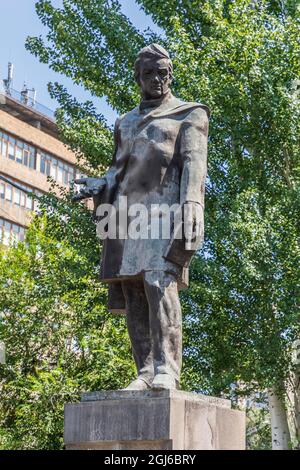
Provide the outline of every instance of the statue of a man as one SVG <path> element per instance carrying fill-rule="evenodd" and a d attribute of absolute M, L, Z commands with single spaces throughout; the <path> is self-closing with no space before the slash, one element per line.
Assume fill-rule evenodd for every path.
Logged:
<path fill-rule="evenodd" d="M 202 104 L 184 102 L 174 97 L 170 90 L 173 74 L 172 62 L 166 50 L 158 44 L 152 44 L 140 50 L 135 65 L 135 78 L 141 90 L 141 104 L 117 120 L 115 126 L 115 151 L 112 165 L 103 178 L 84 178 L 76 181 L 82 186 L 78 199 L 93 196 L 96 209 L 105 203 L 110 203 L 116 208 L 118 221 L 120 200 L 126 196 L 128 209 L 126 220 L 130 221 L 130 207 L 138 202 L 149 209 L 153 205 L 179 205 L 182 209 L 183 237 L 174 236 L 174 218 L 170 236 L 166 237 L 160 234 L 154 238 L 108 237 L 103 242 L 101 269 L 101 281 L 109 283 L 109 307 L 111 311 L 126 313 L 128 329 L 138 376 L 127 388 L 131 390 L 162 389 L 174 389 L 179 387 L 182 353 L 182 319 L 178 290 L 188 287 L 188 268 L 192 255 L 202 242 L 204 226 L 204 196 L 207 165 L 208 108 Z M 161 222 L 164 218 L 163 211 L 152 216 Z"/>

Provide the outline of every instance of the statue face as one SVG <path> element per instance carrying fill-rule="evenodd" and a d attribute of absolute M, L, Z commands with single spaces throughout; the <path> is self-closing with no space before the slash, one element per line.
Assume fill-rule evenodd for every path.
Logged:
<path fill-rule="evenodd" d="M 169 90 L 172 79 L 170 74 L 168 61 L 164 59 L 157 59 L 146 59 L 141 61 L 140 67 L 139 84 L 141 88 L 143 97 L 146 99 L 152 99 L 159 98 L 166 94 Z"/>

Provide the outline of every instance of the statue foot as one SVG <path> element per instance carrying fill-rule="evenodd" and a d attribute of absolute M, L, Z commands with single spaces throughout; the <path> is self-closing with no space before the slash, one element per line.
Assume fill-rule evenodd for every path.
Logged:
<path fill-rule="evenodd" d="M 151 389 L 151 388 L 146 381 L 141 378 L 138 378 L 133 381 L 126 387 L 121 390 L 147 390 Z"/>
<path fill-rule="evenodd" d="M 151 388 L 155 390 L 175 390 L 179 388 L 179 386 L 178 382 L 175 378 L 170 375 L 166 374 L 157 374 L 153 380 Z"/>

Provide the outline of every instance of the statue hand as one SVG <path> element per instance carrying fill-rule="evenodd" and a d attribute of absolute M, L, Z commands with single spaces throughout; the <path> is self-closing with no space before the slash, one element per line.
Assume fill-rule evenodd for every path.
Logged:
<path fill-rule="evenodd" d="M 197 240 L 199 240 L 199 236 L 202 235 L 203 237 L 204 229 L 203 208 L 200 203 L 194 202 L 186 202 L 184 205 L 184 224 L 185 246 L 185 250 L 193 250 L 198 245 Z"/>
<path fill-rule="evenodd" d="M 106 185 L 106 180 L 105 178 L 101 178 L 85 177 L 86 178 L 81 178 L 77 179 L 74 181 L 76 184 L 83 185 L 83 186 L 78 193 L 73 196 L 72 199 L 74 202 L 82 200 L 88 198 L 90 198 L 99 194 L 103 191 Z"/>

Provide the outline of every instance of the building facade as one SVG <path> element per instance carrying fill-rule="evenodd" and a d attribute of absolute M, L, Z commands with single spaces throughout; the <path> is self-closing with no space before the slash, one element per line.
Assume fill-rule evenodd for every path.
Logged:
<path fill-rule="evenodd" d="M 7 90 L 3 84 L 0 90 L 0 237 L 3 244 L 7 245 L 13 240 L 22 240 L 32 212 L 37 209 L 37 201 L 30 197 L 31 192 L 40 195 L 48 192 L 50 187 L 49 176 L 62 186 L 67 187 L 78 176 L 76 168 L 76 159 L 74 154 L 60 141 L 53 114 L 50 110 L 29 99 L 28 95 L 16 92 L 11 89 Z"/>

